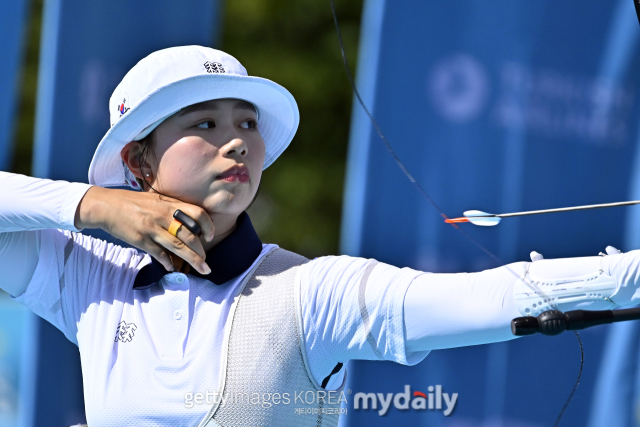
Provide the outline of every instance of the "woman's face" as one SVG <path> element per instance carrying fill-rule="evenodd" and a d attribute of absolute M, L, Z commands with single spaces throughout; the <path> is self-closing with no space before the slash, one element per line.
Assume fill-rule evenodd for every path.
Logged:
<path fill-rule="evenodd" d="M 152 173 L 150 184 L 161 193 L 202 207 L 210 213 L 237 215 L 246 209 L 255 195 L 259 186 L 265 155 L 265 145 L 257 126 L 257 114 L 251 103 L 235 99 L 220 99 L 192 105 L 183 109 L 164 121 L 154 132 L 153 149 L 155 157 L 151 155 L 146 158 Z"/>

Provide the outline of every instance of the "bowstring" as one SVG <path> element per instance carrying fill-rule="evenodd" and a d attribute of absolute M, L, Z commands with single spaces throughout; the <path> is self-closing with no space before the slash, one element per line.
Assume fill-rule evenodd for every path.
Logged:
<path fill-rule="evenodd" d="M 407 169 L 383 133 L 380 127 L 362 99 L 353 78 L 347 59 L 341 32 L 335 8 L 334 0 L 330 0 L 331 9 L 344 66 L 347 76 L 356 98 L 359 104 L 368 117 L 377 134 L 396 163 L 403 173 L 409 180 L 423 197 L 427 200 L 443 219 L 449 219 L 445 212 L 419 183 Z M 458 232 L 499 265 L 501 265 L 520 281 L 542 296 L 548 299 L 553 309 L 560 311 L 555 303 L 542 291 L 532 282 L 522 277 L 501 261 L 499 257 L 492 252 L 455 223 L 450 223 Z M 581 354 L 581 362 L 578 377 L 569 396 L 559 414 L 554 427 L 557 427 L 566 409 L 571 401 L 580 382 L 584 364 L 584 351 L 581 339 L 578 333 L 574 331 L 577 338 Z"/>
<path fill-rule="evenodd" d="M 554 424 L 554 427 L 558 427 L 558 426 L 563 415 L 574 395 L 579 385 L 584 365 L 584 353 L 583 344 L 579 334 L 577 331 L 573 331 L 577 339 L 580 349 L 581 354 L 580 367 L 576 382 L 575 383 L 572 390 L 569 395 L 558 416 Z"/>

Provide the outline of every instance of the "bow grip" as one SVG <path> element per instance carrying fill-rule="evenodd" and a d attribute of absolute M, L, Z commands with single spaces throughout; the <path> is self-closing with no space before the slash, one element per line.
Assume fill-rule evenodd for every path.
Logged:
<path fill-rule="evenodd" d="M 529 316 L 512 319 L 511 326 L 512 333 L 517 336 L 521 336 L 530 335 L 538 332 L 550 336 L 559 334 L 567 330 L 579 330 L 594 326 L 611 323 L 618 321 L 633 320 L 638 319 L 640 311 L 635 309 L 613 311 L 609 310 L 596 311 L 580 310 L 569 311 L 564 313 L 557 310 L 549 310 L 542 313 L 536 317 Z"/>
<path fill-rule="evenodd" d="M 520 317 L 512 320 L 511 325 L 512 333 L 517 336 L 521 336 L 530 335 L 538 332 L 550 336 L 559 334 L 567 330 L 568 322 L 565 314 L 557 310 L 549 310 L 542 313 L 537 317 L 528 316 L 526 317 Z"/>

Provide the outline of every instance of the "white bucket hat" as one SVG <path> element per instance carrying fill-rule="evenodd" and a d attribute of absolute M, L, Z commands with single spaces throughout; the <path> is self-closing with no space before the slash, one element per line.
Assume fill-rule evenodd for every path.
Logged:
<path fill-rule="evenodd" d="M 111 127 L 98 145 L 89 169 L 89 183 L 103 187 L 128 185 L 134 188 L 139 188 L 132 175 L 121 159 L 120 152 L 127 143 L 144 138 L 165 119 L 187 106 L 214 99 L 231 98 L 244 100 L 254 105 L 258 113 L 258 127 L 265 143 L 266 153 L 263 169 L 272 164 L 291 142 L 299 124 L 299 112 L 294 98 L 286 89 L 272 81 L 263 78 L 248 76 L 246 69 L 233 57 L 219 50 L 198 46 L 182 46 L 156 51 L 140 61 L 128 72 L 114 91 L 109 103 Z"/>

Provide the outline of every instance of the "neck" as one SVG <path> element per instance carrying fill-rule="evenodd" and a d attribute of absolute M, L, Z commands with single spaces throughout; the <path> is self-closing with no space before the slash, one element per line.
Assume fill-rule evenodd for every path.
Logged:
<path fill-rule="evenodd" d="M 232 233 L 235 229 L 238 215 L 221 214 L 214 214 L 216 213 L 210 215 L 215 227 L 215 235 L 211 242 L 206 242 L 201 236 L 201 241 L 205 252 L 207 252 L 217 245 Z"/>

